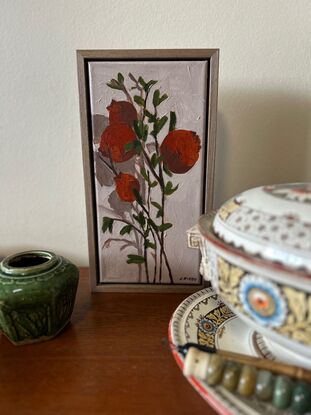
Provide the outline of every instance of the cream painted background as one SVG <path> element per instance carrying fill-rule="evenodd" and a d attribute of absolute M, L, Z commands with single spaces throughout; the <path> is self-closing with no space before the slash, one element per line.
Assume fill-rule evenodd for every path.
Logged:
<path fill-rule="evenodd" d="M 277 182 L 311 180 L 311 2 L 307 0 L 169 0 L 150 1 L 146 0 L 1 0 L 0 29 L 1 68 L 0 79 L 0 129 L 1 137 L 0 256 L 30 248 L 46 248 L 67 256 L 80 265 L 86 265 L 88 260 L 81 147 L 80 142 L 79 112 L 75 49 L 139 48 L 220 48 L 219 104 L 215 194 L 216 206 L 235 193 L 256 185 Z"/>

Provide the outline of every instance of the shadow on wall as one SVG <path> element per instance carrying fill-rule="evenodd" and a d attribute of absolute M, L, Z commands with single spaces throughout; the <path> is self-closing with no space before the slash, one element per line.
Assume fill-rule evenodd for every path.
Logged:
<path fill-rule="evenodd" d="M 219 98 L 216 168 L 215 177 L 215 208 L 233 195 L 249 188 L 265 184 L 305 181 L 311 181 L 311 122 L 310 118 L 311 108 L 311 97 L 297 95 L 274 90 L 260 91 L 223 90 Z"/>

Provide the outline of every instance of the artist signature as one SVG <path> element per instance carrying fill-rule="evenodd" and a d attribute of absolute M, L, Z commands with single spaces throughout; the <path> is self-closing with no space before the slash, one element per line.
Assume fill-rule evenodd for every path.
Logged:
<path fill-rule="evenodd" d="M 178 280 L 181 281 L 197 281 L 197 278 L 195 277 L 182 277 Z"/>

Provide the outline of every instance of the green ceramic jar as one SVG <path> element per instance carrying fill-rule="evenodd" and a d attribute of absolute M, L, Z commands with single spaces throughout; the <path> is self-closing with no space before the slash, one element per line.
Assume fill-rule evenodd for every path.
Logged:
<path fill-rule="evenodd" d="M 47 251 L 28 251 L 6 257 L 0 264 L 0 329 L 9 339 L 15 345 L 27 344 L 51 339 L 61 331 L 69 321 L 72 313 L 78 284 L 79 273 L 77 267 L 66 259 Z"/>

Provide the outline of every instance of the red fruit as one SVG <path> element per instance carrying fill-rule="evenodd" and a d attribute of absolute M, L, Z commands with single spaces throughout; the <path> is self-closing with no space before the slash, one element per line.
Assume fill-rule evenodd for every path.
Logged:
<path fill-rule="evenodd" d="M 125 148 L 126 144 L 132 143 L 136 140 L 136 136 L 132 128 L 128 125 L 124 123 L 117 123 L 108 126 L 104 131 L 101 136 L 99 150 L 105 157 L 109 157 L 112 161 L 117 162 L 124 162 L 128 160 L 133 157 L 135 153 L 134 149 L 128 151 L 127 152 Z"/>
<path fill-rule="evenodd" d="M 160 146 L 160 151 L 165 164 L 171 172 L 181 174 L 185 173 L 192 168 L 199 158 L 199 153 L 201 148 L 200 139 L 196 133 L 188 130 L 173 130 L 167 135 Z"/>
<path fill-rule="evenodd" d="M 129 202 L 134 202 L 136 199 L 135 194 L 134 196 L 133 190 L 137 190 L 139 193 L 140 187 L 140 185 L 138 181 L 133 175 L 125 173 L 121 173 L 114 178 L 116 186 L 116 191 L 119 197 L 122 201 Z"/>
<path fill-rule="evenodd" d="M 128 124 L 132 126 L 135 120 L 137 120 L 137 112 L 135 108 L 130 102 L 124 101 L 118 101 L 112 100 L 110 105 L 107 108 L 109 112 L 109 120 L 110 124 L 119 123 L 124 123 Z"/>

